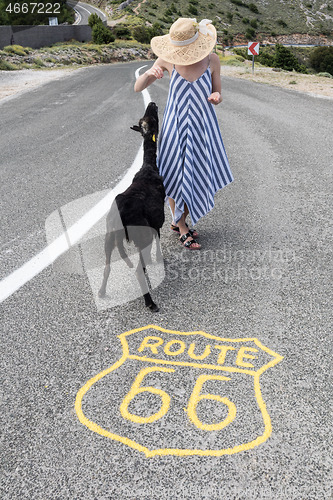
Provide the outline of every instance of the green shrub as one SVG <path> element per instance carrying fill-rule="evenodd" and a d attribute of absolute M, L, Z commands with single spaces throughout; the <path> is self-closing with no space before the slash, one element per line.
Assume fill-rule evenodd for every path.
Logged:
<path fill-rule="evenodd" d="M 157 22 L 156 22 L 154 23 L 153 24 L 151 30 L 152 37 L 159 36 L 163 35 L 164 33 L 161 25 Z"/>
<path fill-rule="evenodd" d="M 279 44 L 277 44 L 275 48 L 274 62 L 274 66 L 285 70 L 290 71 L 294 70 L 297 71 L 301 71 L 301 67 L 297 59 L 289 49 Z"/>
<path fill-rule="evenodd" d="M 174 21 L 171 17 L 167 17 L 165 16 L 161 18 L 159 18 L 159 20 L 168 25 L 171 25 Z"/>
<path fill-rule="evenodd" d="M 97 44 L 108 44 L 114 41 L 115 37 L 109 28 L 104 25 L 100 17 L 95 13 L 94 13 L 89 16 L 88 21 L 89 26 L 92 28 L 92 41 Z"/>
<path fill-rule="evenodd" d="M 263 65 L 266 66 L 270 67 L 274 67 L 274 55 L 267 51 L 264 51 L 262 49 L 260 54 L 259 52 L 258 62 Z"/>
<path fill-rule="evenodd" d="M 250 40 L 254 38 L 256 34 L 255 30 L 252 28 L 248 28 L 246 31 L 245 36 L 247 40 Z"/>
<path fill-rule="evenodd" d="M 284 28 L 288 27 L 287 26 L 287 23 L 283 20 L 281 19 L 277 21 L 277 24 Z"/>
<path fill-rule="evenodd" d="M 24 56 L 29 53 L 29 50 L 28 50 L 23 47 L 19 45 L 11 45 L 4 47 L 4 49 L 3 50 L 8 53 L 12 53 L 16 55 L 23 56 Z"/>
<path fill-rule="evenodd" d="M 325 72 L 322 72 L 318 73 L 319 78 L 320 77 L 333 78 L 333 74 L 332 76 L 330 73 Z"/>
<path fill-rule="evenodd" d="M 329 73 L 333 76 L 333 46 L 317 47 L 311 51 L 309 61 L 311 66 L 315 71 L 320 72 L 324 72 Z"/>
<path fill-rule="evenodd" d="M 131 32 L 129 28 L 126 25 L 122 24 L 118 24 L 113 28 L 113 32 L 115 36 L 117 39 L 130 40 L 131 38 Z"/>
<path fill-rule="evenodd" d="M 259 11 L 256 5 L 252 3 L 251 2 L 248 6 L 249 9 L 253 12 L 257 14 L 259 14 Z"/>
<path fill-rule="evenodd" d="M 0 70 L 8 71 L 17 70 L 19 69 L 18 66 L 15 65 L 4 60 L 0 60 Z"/>
<path fill-rule="evenodd" d="M 189 14 L 197 16 L 198 14 L 198 9 L 192 4 L 190 4 L 188 10 Z"/>
<path fill-rule="evenodd" d="M 290 50 L 280 45 L 276 45 L 275 48 L 271 47 L 262 47 L 260 51 L 259 56 L 256 56 L 256 61 L 265 66 L 284 69 L 290 71 L 294 69 L 295 71 L 303 73 L 308 73 L 307 67 L 303 64 L 300 63 Z M 235 49 L 234 50 L 235 53 L 249 60 L 252 60 L 252 55 L 247 55 L 247 49 L 243 48 Z"/>
<path fill-rule="evenodd" d="M 92 28 L 97 24 L 103 24 L 101 18 L 95 13 L 94 13 L 89 16 L 88 21 L 89 26 Z"/>
<path fill-rule="evenodd" d="M 38 68 L 45 67 L 45 64 L 43 60 L 37 57 L 33 59 L 34 66 Z"/>
<path fill-rule="evenodd" d="M 141 43 L 149 44 L 152 37 L 152 31 L 150 28 L 143 25 L 139 25 L 141 26 L 135 26 L 132 30 L 132 34 L 133 38 Z"/>
<path fill-rule="evenodd" d="M 236 67 L 243 66 L 243 62 L 244 60 L 242 57 L 238 56 L 228 56 L 220 58 L 221 64 L 221 65 L 234 66 L 238 66 Z"/>
<path fill-rule="evenodd" d="M 108 44 L 114 41 L 115 39 L 114 35 L 113 34 L 105 25 L 101 23 L 98 23 L 93 26 L 92 31 L 92 39 L 94 43 L 101 44 Z"/>
<path fill-rule="evenodd" d="M 243 0 L 230 0 L 231 2 L 232 3 L 238 6 L 244 7 L 248 7 L 246 3 L 245 5 L 242 1 Z"/>

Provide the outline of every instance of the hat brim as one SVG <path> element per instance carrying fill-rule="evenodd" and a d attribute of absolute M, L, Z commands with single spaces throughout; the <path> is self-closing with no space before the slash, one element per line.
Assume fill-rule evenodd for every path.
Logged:
<path fill-rule="evenodd" d="M 189 65 L 198 62 L 208 55 L 213 49 L 216 43 L 217 36 L 215 27 L 212 24 L 208 25 L 208 29 L 214 33 L 213 38 L 210 34 L 204 35 L 199 32 L 198 38 L 195 41 L 188 45 L 182 46 L 178 46 L 171 43 L 170 36 L 169 34 L 152 38 L 151 43 L 151 47 L 154 53 L 165 61 L 173 64 L 184 65 Z"/>

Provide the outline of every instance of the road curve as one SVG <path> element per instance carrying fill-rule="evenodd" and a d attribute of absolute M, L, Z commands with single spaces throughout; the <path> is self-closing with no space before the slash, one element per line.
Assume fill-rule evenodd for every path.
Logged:
<path fill-rule="evenodd" d="M 66 3 L 73 8 L 77 14 L 76 19 L 74 25 L 88 25 L 88 19 L 91 14 L 96 13 L 102 20 L 106 25 L 107 19 L 105 13 L 96 7 L 82 2 L 74 2 L 70 0 Z"/>

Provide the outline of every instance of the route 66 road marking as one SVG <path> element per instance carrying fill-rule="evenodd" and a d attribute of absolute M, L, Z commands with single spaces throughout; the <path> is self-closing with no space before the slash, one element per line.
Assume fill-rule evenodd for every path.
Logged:
<path fill-rule="evenodd" d="M 257 338 L 227 339 L 200 331 L 186 332 L 167 330 L 155 325 L 150 325 L 119 334 L 124 354 L 117 362 L 88 381 L 77 393 L 75 408 L 80 422 L 94 432 L 144 453 L 148 457 L 159 455 L 169 455 L 188 456 L 192 455 L 213 456 L 229 455 L 254 448 L 267 440 L 272 432 L 271 420 L 262 397 L 259 379 L 265 371 L 280 362 L 283 357 L 264 346 Z"/>

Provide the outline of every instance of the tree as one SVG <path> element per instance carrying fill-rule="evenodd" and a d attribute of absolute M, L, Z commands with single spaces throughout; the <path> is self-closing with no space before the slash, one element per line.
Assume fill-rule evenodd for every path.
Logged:
<path fill-rule="evenodd" d="M 295 70 L 296 71 L 301 71 L 300 65 L 297 59 L 289 49 L 285 47 L 278 43 L 275 48 L 274 62 L 274 66 L 289 71 Z"/>
<path fill-rule="evenodd" d="M 248 28 L 246 31 L 245 36 L 247 40 L 251 40 L 255 38 L 256 33 L 254 29 L 252 28 Z"/>
<path fill-rule="evenodd" d="M 131 39 L 131 32 L 129 28 L 124 24 L 120 24 L 120 23 L 116 25 L 113 30 L 116 37 L 116 38 L 120 39 L 124 39 L 127 40 Z"/>
<path fill-rule="evenodd" d="M 132 34 L 134 39 L 141 43 L 148 44 L 149 44 L 152 37 L 151 29 L 150 28 L 143 25 L 138 25 L 140 26 L 135 26 L 132 30 Z"/>
<path fill-rule="evenodd" d="M 101 44 L 107 44 L 112 42 L 116 39 L 113 34 L 103 23 L 100 17 L 95 13 L 94 13 L 89 16 L 88 21 L 89 26 L 92 28 L 92 39 L 94 43 Z"/>
<path fill-rule="evenodd" d="M 116 39 L 115 38 L 111 31 L 101 22 L 102 23 L 97 23 L 93 26 L 92 31 L 92 39 L 94 43 L 99 44 L 108 44 L 114 41 Z"/>
<path fill-rule="evenodd" d="M 102 20 L 101 19 L 98 15 L 97 13 L 93 13 L 89 16 L 88 21 L 88 23 L 91 28 L 92 28 L 97 24 L 102 24 Z"/>
<path fill-rule="evenodd" d="M 310 55 L 310 66 L 318 72 L 325 72 L 330 73 L 333 77 L 333 46 L 327 47 L 318 47 L 313 50 Z"/>

